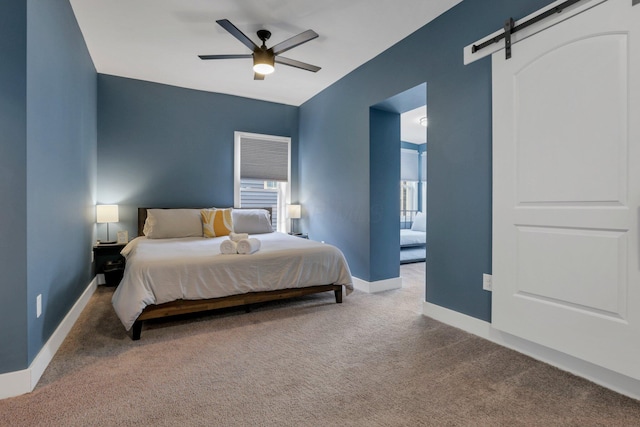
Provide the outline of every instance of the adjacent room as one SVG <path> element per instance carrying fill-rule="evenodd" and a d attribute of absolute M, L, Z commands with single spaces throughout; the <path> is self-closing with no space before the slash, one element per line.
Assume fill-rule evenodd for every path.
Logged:
<path fill-rule="evenodd" d="M 400 201 L 400 264 L 419 262 L 426 261 L 426 192 L 427 188 L 426 175 L 427 140 L 426 135 L 428 121 L 426 104 L 401 114 L 401 138 Z"/>
<path fill-rule="evenodd" d="M 640 417 L 640 187 L 640 78 L 640 2 L 633 0 L 484 0 L 402 1 L 218 0 L 214 2 L 166 0 L 5 0 L 0 7 L 0 183 L 1 211 L 0 288 L 0 425 L 26 426 L 43 425 L 636 425 Z"/>

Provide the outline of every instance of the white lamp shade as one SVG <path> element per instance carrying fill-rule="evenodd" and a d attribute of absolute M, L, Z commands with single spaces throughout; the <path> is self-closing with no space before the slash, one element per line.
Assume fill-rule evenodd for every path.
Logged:
<path fill-rule="evenodd" d="M 109 223 L 118 222 L 119 220 L 118 205 L 96 205 L 96 223 Z"/>
<path fill-rule="evenodd" d="M 301 205 L 288 205 L 287 210 L 288 208 L 288 217 L 292 219 L 297 219 L 301 218 Z"/>

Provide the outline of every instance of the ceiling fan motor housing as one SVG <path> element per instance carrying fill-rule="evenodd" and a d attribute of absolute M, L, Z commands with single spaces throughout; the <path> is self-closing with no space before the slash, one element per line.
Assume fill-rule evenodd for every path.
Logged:
<path fill-rule="evenodd" d="M 263 44 L 270 38 L 271 34 L 271 32 L 267 30 L 262 29 L 257 31 L 258 38 L 263 42 Z"/>

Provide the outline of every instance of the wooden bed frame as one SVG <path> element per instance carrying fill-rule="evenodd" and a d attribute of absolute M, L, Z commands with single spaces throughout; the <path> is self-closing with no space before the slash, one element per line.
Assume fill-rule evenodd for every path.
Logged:
<path fill-rule="evenodd" d="M 245 306 L 249 312 L 252 304 L 286 299 L 328 291 L 334 291 L 336 303 L 342 303 L 342 285 L 328 284 L 302 288 L 294 288 L 260 292 L 254 292 L 211 299 L 195 300 L 178 300 L 162 304 L 147 306 L 138 317 L 132 326 L 132 340 L 139 340 L 141 335 L 143 321 L 185 314 L 203 312 L 223 308 Z M 138 208 L 138 235 L 142 236 L 148 208 Z M 271 208 L 260 208 L 268 210 L 271 216 Z"/>

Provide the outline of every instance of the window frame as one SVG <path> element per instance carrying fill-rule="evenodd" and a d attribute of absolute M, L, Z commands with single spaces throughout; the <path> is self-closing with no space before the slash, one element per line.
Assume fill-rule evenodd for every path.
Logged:
<path fill-rule="evenodd" d="M 278 200 L 278 210 L 276 230 L 286 232 L 286 205 L 291 203 L 291 138 L 282 136 L 252 133 L 239 131 L 234 131 L 234 207 L 241 208 L 241 145 L 243 139 L 262 140 L 272 142 L 281 142 L 287 144 L 287 184 L 284 196 L 284 200 Z"/>

